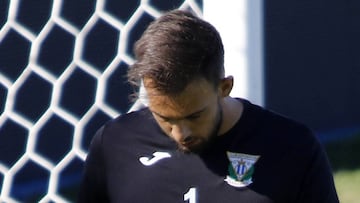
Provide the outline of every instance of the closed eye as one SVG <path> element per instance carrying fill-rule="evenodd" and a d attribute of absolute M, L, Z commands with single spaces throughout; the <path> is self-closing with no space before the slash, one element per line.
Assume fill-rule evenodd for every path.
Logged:
<path fill-rule="evenodd" d="M 161 119 L 161 121 L 166 122 L 170 122 L 171 120 L 171 119 L 157 114 L 155 115 Z"/>
<path fill-rule="evenodd" d="M 194 115 L 190 115 L 186 117 L 186 119 L 191 120 L 195 120 L 199 118 L 200 116 L 200 114 L 192 114 Z"/>
<path fill-rule="evenodd" d="M 153 111 L 152 110 L 153 114 L 154 114 L 164 122 L 173 122 L 179 120 L 186 119 L 192 121 L 196 120 L 196 119 L 200 118 L 202 113 L 205 112 L 206 108 L 203 109 L 186 116 L 181 118 L 182 117 L 178 118 L 170 118 L 162 115 Z"/>

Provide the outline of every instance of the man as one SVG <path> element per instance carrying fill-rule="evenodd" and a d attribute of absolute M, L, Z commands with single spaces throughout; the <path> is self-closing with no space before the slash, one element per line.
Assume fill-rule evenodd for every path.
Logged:
<path fill-rule="evenodd" d="M 137 42 L 134 49 L 137 60 L 128 71 L 129 81 L 138 85 L 142 82 L 147 94 L 138 96 L 147 98 L 148 107 L 119 117 L 105 124 L 97 133 L 93 139 L 86 162 L 84 178 L 79 197 L 79 202 L 175 203 L 176 202 L 201 203 L 266 202 L 322 202 L 327 203 L 338 202 L 331 171 L 324 151 L 309 129 L 301 124 L 252 104 L 243 99 L 229 97 L 233 84 L 233 76 L 224 77 L 224 52 L 220 36 L 213 26 L 185 11 L 175 10 L 166 13 L 151 24 Z"/>

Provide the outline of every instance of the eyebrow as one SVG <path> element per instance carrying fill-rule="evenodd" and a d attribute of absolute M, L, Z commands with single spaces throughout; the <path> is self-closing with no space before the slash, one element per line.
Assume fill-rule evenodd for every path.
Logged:
<path fill-rule="evenodd" d="M 161 114 L 154 111 L 152 111 L 153 113 L 162 118 L 168 120 L 177 120 L 189 118 L 193 116 L 201 113 L 205 111 L 207 107 L 204 107 L 204 108 L 195 112 L 189 114 L 183 117 L 173 118 L 161 115 Z"/>

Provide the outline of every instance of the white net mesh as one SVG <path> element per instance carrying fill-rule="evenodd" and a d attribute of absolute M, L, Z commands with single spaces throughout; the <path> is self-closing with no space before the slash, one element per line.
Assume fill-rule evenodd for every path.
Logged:
<path fill-rule="evenodd" d="M 182 1 L 109 1 L 100 0 L 94 1 L 49 0 L 31 1 L 12 0 L 7 2 L 2 1 L 0 6 L 0 158 L 0 202 L 68 202 L 73 200 L 81 171 L 81 167 L 87 153 L 87 148 L 92 136 L 102 123 L 109 119 L 133 109 L 137 108 L 138 103 L 133 104 L 128 97 L 131 89 L 123 82 L 127 66 L 133 62 L 131 47 L 146 23 L 159 16 L 162 10 L 178 7 L 192 10 L 201 16 L 201 1 L 190 0 Z"/>

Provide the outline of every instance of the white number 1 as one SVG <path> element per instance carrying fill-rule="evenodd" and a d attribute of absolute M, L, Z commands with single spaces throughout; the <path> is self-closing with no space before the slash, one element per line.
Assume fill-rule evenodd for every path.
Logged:
<path fill-rule="evenodd" d="M 193 187 L 189 189 L 187 193 L 184 194 L 184 201 L 188 201 L 188 203 L 196 203 L 196 198 L 197 200 L 196 193 L 196 188 Z"/>

